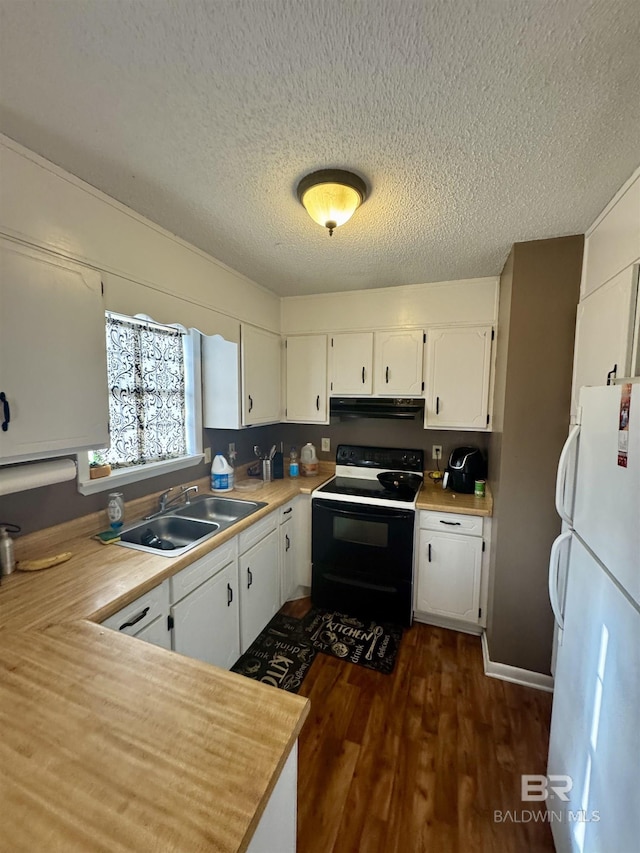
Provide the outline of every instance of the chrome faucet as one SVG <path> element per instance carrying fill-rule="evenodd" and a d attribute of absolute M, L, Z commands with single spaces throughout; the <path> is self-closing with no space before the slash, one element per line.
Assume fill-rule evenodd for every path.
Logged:
<path fill-rule="evenodd" d="M 191 492 L 198 493 L 198 485 L 195 485 L 187 487 L 182 487 L 181 491 L 178 494 L 171 498 L 168 497 L 173 488 L 169 489 L 160 495 L 159 500 L 159 512 L 163 512 L 170 506 L 179 500 L 184 497 L 186 506 L 190 504 L 190 499 L 189 495 Z"/>

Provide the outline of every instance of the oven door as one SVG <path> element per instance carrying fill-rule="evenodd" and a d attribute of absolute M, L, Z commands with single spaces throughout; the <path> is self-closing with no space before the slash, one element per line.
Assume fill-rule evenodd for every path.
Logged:
<path fill-rule="evenodd" d="M 312 600 L 315 605 L 381 621 L 399 622 L 405 625 L 411 624 L 412 604 L 413 543 L 415 516 L 413 509 L 393 509 L 315 498 L 312 503 Z"/>

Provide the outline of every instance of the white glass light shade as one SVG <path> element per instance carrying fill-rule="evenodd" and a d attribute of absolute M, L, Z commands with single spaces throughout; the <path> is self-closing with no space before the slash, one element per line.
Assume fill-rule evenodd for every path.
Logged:
<path fill-rule="evenodd" d="M 335 170 L 322 170 L 311 174 L 302 179 L 298 187 L 298 198 L 314 221 L 320 225 L 329 229 L 331 235 L 334 228 L 347 222 L 366 197 L 366 187 L 364 181 L 353 173 Z"/>

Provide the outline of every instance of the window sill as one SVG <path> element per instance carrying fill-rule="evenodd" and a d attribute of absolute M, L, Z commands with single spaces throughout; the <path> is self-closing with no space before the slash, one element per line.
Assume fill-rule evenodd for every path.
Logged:
<path fill-rule="evenodd" d="M 113 491 L 124 485 L 155 477 L 197 465 L 204 459 L 203 453 L 190 456 L 157 462 L 134 467 L 114 470 L 109 476 L 93 480 L 89 479 L 88 462 L 85 470 L 80 473 L 78 479 L 78 491 L 85 496 L 105 491 Z"/>

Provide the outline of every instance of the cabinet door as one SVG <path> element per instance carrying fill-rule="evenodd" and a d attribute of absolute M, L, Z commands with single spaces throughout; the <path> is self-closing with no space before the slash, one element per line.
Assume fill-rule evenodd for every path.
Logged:
<path fill-rule="evenodd" d="M 420 546 L 416 610 L 427 613 L 431 613 L 476 624 L 479 622 L 479 604 L 482 551 L 482 538 L 434 532 L 423 530 L 420 533 Z"/>
<path fill-rule="evenodd" d="M 388 332 L 376 332 L 374 342 L 374 389 L 376 394 L 396 396 L 416 396 L 422 394 L 423 355 L 424 335 L 423 331 L 390 331 Z"/>
<path fill-rule="evenodd" d="M 279 529 L 280 543 L 280 603 L 281 605 L 292 598 L 295 590 L 296 584 L 295 572 L 296 566 L 296 530 L 293 517 L 291 517 L 281 525 Z"/>
<path fill-rule="evenodd" d="M 137 638 L 171 651 L 171 633 L 168 627 L 166 615 L 157 618 L 139 632 L 133 636 Z"/>
<path fill-rule="evenodd" d="M 322 335 L 288 337 L 286 341 L 286 408 L 285 413 L 287 421 L 307 423 L 327 423 L 327 335 Z"/>
<path fill-rule="evenodd" d="M 264 330 L 243 324 L 241 328 L 242 376 L 243 395 L 242 406 L 243 425 L 279 422 L 280 418 L 281 354 L 280 337 Z"/>
<path fill-rule="evenodd" d="M 637 321 L 636 311 L 638 283 L 638 265 L 629 267 L 580 302 L 577 312 L 576 337 L 573 374 L 572 415 L 576 412 L 580 387 L 586 386 L 606 385 L 608 373 L 615 368 L 618 377 L 634 375 L 638 366 L 632 363 L 632 353 L 634 326 Z"/>
<path fill-rule="evenodd" d="M 0 392 L 4 393 L 10 414 L 9 428 L 0 432 L 0 457 L 4 462 L 46 457 L 72 451 L 103 447 L 108 444 L 108 396 L 106 366 L 105 316 L 99 274 L 94 271 L 3 240 L 0 244 Z M 0 403 L 0 417 L 5 414 Z"/>
<path fill-rule="evenodd" d="M 299 495 L 295 502 L 295 521 L 296 555 L 295 578 L 296 589 L 294 593 L 295 598 L 309 595 L 311 583 L 311 495 Z"/>
<path fill-rule="evenodd" d="M 477 327 L 447 327 L 427 332 L 426 357 L 426 394 L 425 427 L 461 429 L 486 430 L 488 425 L 488 402 L 492 330 L 490 326 Z"/>
<path fill-rule="evenodd" d="M 256 637 L 278 610 L 280 594 L 279 589 L 279 545 L 278 533 L 276 529 L 239 558 L 240 608 L 241 650 L 243 654 Z"/>
<path fill-rule="evenodd" d="M 173 618 L 173 649 L 177 652 L 226 669 L 230 668 L 240 655 L 239 648 L 239 597 L 237 593 L 237 566 L 235 560 L 172 607 L 171 614 Z"/>
<path fill-rule="evenodd" d="M 367 395 L 372 393 L 373 333 L 339 334 L 333 335 L 331 341 L 331 394 L 336 395 L 344 394 L 351 395 Z"/>

